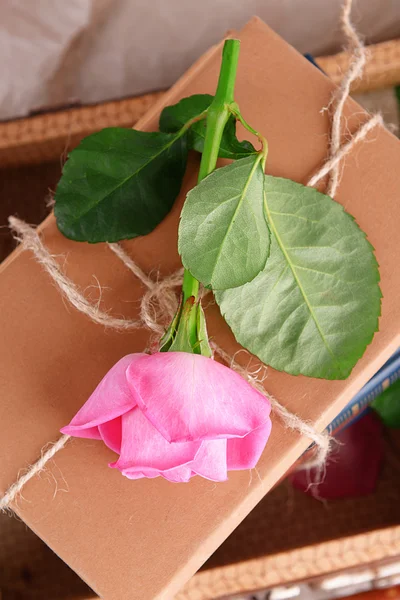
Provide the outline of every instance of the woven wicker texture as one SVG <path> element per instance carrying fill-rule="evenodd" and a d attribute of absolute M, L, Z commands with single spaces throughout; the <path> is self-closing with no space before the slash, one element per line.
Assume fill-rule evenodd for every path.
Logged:
<path fill-rule="evenodd" d="M 209 600 L 222 597 L 226 600 L 232 595 L 249 593 L 277 586 L 282 586 L 330 574 L 379 563 L 400 555 L 400 527 L 396 527 L 344 538 L 276 555 L 268 556 L 198 573 L 175 598 L 175 600 Z"/>
<path fill-rule="evenodd" d="M 370 46 L 368 60 L 362 78 L 356 81 L 352 87 L 352 92 L 366 92 L 380 88 L 391 87 L 400 84 L 400 40 L 393 40 Z M 317 59 L 319 65 L 332 80 L 336 83 L 340 82 L 344 72 L 348 69 L 349 63 L 349 56 L 347 52 L 343 52 L 333 56 L 321 57 Z"/>
<path fill-rule="evenodd" d="M 0 123 L 0 167 L 57 160 L 78 144 L 82 138 L 99 129 L 112 126 L 131 127 L 163 93 L 156 92 L 151 94 L 95 105 L 56 111 L 8 122 Z M 400 39 L 370 46 L 369 59 L 362 79 L 356 82 L 352 90 L 360 92 L 400 84 Z M 339 82 L 348 65 L 349 55 L 345 52 L 334 56 L 322 57 L 316 59 L 321 67 L 335 82 Z"/>
<path fill-rule="evenodd" d="M 379 560 L 400 554 L 400 431 L 387 436 L 387 461 L 375 494 L 363 498 L 333 502 L 325 505 L 291 488 L 286 481 L 267 495 L 207 562 L 202 569 L 177 596 L 177 600 L 210 600 L 224 595 L 238 593 L 315 576 Z M 88 588 L 20 521 L 4 515 L 0 517 L 0 589 L 3 593 L 3 600 L 61 600 L 65 598 L 88 598 Z"/>
<path fill-rule="evenodd" d="M 132 127 L 135 123 L 149 108 L 162 93 L 158 92 L 137 97 L 94 105 L 55 111 L 7 122 L 0 123 L 0 167 L 57 160 L 78 144 L 82 138 L 105 127 Z"/>

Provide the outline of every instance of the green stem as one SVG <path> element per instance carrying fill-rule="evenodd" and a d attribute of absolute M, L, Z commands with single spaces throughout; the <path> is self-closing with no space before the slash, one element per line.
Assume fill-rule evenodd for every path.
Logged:
<path fill-rule="evenodd" d="M 193 277 L 189 271 L 185 269 L 184 272 L 182 288 L 183 299 L 183 303 L 185 303 L 187 299 L 193 296 L 197 299 L 199 290 L 199 281 Z"/>
<path fill-rule="evenodd" d="M 213 100 L 207 112 L 206 123 L 206 132 L 203 152 L 201 160 L 198 178 L 199 183 L 215 169 L 218 157 L 223 132 L 230 115 L 229 105 L 234 102 L 234 90 L 238 61 L 240 46 L 239 40 L 233 39 L 225 41 L 217 90 Z M 191 275 L 189 271 L 185 270 L 182 289 L 183 295 L 183 303 L 193 295 L 197 300 L 199 289 L 199 282 Z"/>
<path fill-rule="evenodd" d="M 240 46 L 239 40 L 230 39 L 225 41 L 223 50 L 221 68 L 216 93 L 207 113 L 206 124 L 206 133 L 201 163 L 199 173 L 199 182 L 212 172 L 215 169 L 222 137 L 225 126 L 230 116 L 229 105 L 234 102 L 234 90 Z"/>

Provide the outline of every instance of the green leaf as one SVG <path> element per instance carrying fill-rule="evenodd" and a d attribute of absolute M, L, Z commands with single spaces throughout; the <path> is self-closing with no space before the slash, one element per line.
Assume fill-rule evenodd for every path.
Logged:
<path fill-rule="evenodd" d="M 152 133 L 120 128 L 107 128 L 86 138 L 71 152 L 64 168 L 62 177 L 58 185 L 55 198 L 55 211 L 58 227 L 65 236 L 78 241 L 99 242 L 114 242 L 149 233 L 161 222 L 171 208 L 180 190 L 187 159 L 187 137 L 183 134 Z"/>
<path fill-rule="evenodd" d="M 200 302 L 199 301 L 197 308 L 197 335 L 199 343 L 198 348 L 195 348 L 195 352 L 207 357 L 212 358 L 213 354 L 210 346 L 205 317 L 204 311 Z"/>
<path fill-rule="evenodd" d="M 213 100 L 213 96 L 206 94 L 198 94 L 183 99 L 175 105 L 166 107 L 161 113 L 159 126 L 161 131 L 168 132 L 175 132 L 180 130 L 187 122 L 200 116 L 203 112 L 207 110 Z M 221 142 L 219 153 L 219 158 L 226 158 L 236 160 L 250 155 L 256 152 L 252 144 L 248 141 L 239 142 L 236 136 L 236 120 L 232 115 L 226 124 Z M 189 147 L 201 153 L 203 152 L 206 127 L 206 120 L 204 118 L 191 126 L 189 133 Z"/>
<path fill-rule="evenodd" d="M 379 396 L 373 401 L 372 406 L 386 426 L 392 428 L 400 428 L 400 380 L 397 380 Z"/>
<path fill-rule="evenodd" d="M 159 127 L 160 131 L 171 133 L 178 131 L 189 121 L 198 117 L 208 109 L 213 99 L 213 96 L 208 94 L 197 94 L 180 100 L 177 104 L 165 107 L 161 113 L 159 121 Z"/>
<path fill-rule="evenodd" d="M 182 312 L 182 299 L 181 299 L 177 310 L 170 324 L 167 329 L 164 333 L 160 341 L 159 352 L 167 352 L 171 346 L 176 335 L 177 329 L 181 318 Z"/>
<path fill-rule="evenodd" d="M 239 288 L 217 293 L 216 299 L 237 340 L 265 363 L 281 371 L 328 379 L 343 379 L 347 377 L 377 330 L 380 305 L 379 271 L 372 247 L 352 217 L 337 202 L 315 190 L 285 179 L 266 176 L 264 202 L 271 233 L 271 252 L 265 268 L 253 281 Z"/>
<path fill-rule="evenodd" d="M 186 302 L 182 308 L 181 314 L 176 328 L 176 332 L 170 345 L 167 351 L 174 352 L 201 353 L 196 351 L 191 341 L 193 338 L 197 341 L 197 317 L 198 307 L 194 297 L 190 297 Z"/>
<path fill-rule="evenodd" d="M 251 280 L 264 268 L 269 252 L 269 232 L 263 210 L 263 195 L 264 177 L 260 154 L 254 154 L 215 171 L 189 192 L 181 214 L 178 248 L 185 268 L 205 286 L 211 285 L 212 289 L 226 289 L 242 285 Z"/>

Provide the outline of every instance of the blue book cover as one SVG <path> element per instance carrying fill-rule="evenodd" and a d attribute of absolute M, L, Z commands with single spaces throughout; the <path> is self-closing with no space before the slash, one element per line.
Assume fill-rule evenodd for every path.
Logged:
<path fill-rule="evenodd" d="M 400 379 L 400 347 L 385 364 L 354 397 L 335 419 L 331 423 L 327 428 L 328 433 L 336 433 L 351 423 L 352 423 L 365 413 L 372 401 L 397 380 Z"/>

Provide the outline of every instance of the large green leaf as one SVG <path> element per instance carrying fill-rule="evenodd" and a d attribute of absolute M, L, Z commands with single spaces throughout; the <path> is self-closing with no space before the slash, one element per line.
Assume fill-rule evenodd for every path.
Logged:
<path fill-rule="evenodd" d="M 289 180 L 267 176 L 265 180 L 265 209 L 271 232 L 271 252 L 265 268 L 253 281 L 239 288 L 216 293 L 216 299 L 237 340 L 265 363 L 288 373 L 328 379 L 343 379 L 347 377 L 377 330 L 381 295 L 379 284 L 379 273 L 372 247 L 352 217 L 344 211 L 343 207 L 327 196 Z"/>
<path fill-rule="evenodd" d="M 185 170 L 187 157 L 187 135 L 162 133 L 152 133 L 120 128 L 107 128 L 86 138 L 71 152 L 64 168 L 62 177 L 58 185 L 55 198 L 55 211 L 58 227 L 65 236 L 78 241 L 99 242 L 105 241 L 112 242 L 147 234 L 159 224 L 170 210 L 179 191 Z"/>
<path fill-rule="evenodd" d="M 225 289 L 239 286 L 253 279 L 264 268 L 269 252 L 269 232 L 263 210 L 264 173 L 261 164 L 262 155 L 256 154 L 238 161 L 215 171 L 189 192 L 181 214 L 178 248 L 182 258 L 183 265 L 202 283 L 215 289 Z"/>
<path fill-rule="evenodd" d="M 214 97 L 207 94 L 198 94 L 183 99 L 175 105 L 166 107 L 161 113 L 159 126 L 161 131 L 168 132 L 177 132 L 189 121 L 198 117 L 209 107 Z M 221 142 L 219 153 L 219 158 L 237 159 L 245 157 L 256 152 L 253 146 L 249 141 L 239 142 L 236 136 L 236 120 L 232 115 L 226 124 Z M 206 120 L 202 119 L 191 126 L 189 133 L 189 144 L 191 148 L 201 153 L 203 152 L 206 129 Z"/>
<path fill-rule="evenodd" d="M 394 428 L 400 428 L 400 380 L 397 380 L 379 396 L 373 401 L 372 406 L 387 427 Z"/>

